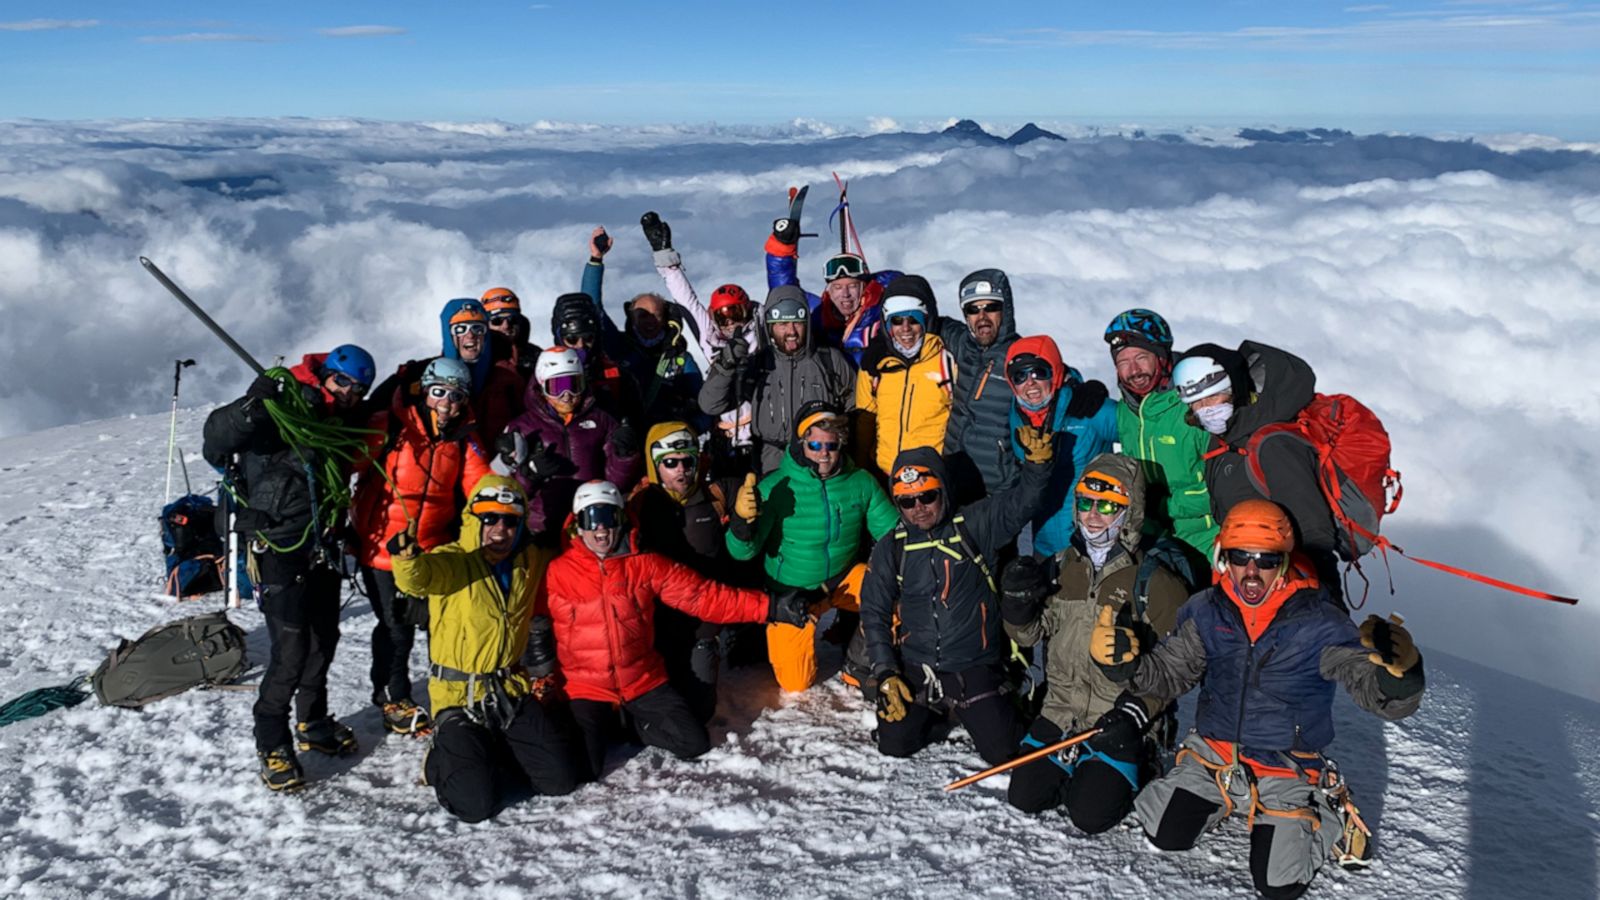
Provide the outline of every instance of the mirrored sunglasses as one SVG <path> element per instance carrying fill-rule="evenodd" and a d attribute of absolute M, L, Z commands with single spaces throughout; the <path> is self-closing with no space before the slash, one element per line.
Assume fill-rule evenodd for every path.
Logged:
<path fill-rule="evenodd" d="M 715 311 L 714 316 L 718 325 L 725 325 L 742 324 L 748 322 L 751 316 L 749 307 L 743 303 L 724 307 Z"/>
<path fill-rule="evenodd" d="M 428 388 L 427 395 L 430 399 L 439 400 L 446 400 L 453 403 L 463 403 L 469 399 L 469 395 L 462 390 L 443 385 L 433 385 Z"/>
<path fill-rule="evenodd" d="M 455 336 L 461 336 L 469 334 L 483 335 L 487 329 L 486 324 L 481 322 L 465 322 L 451 325 L 451 334 Z"/>
<path fill-rule="evenodd" d="M 617 527 L 622 520 L 622 509 L 613 505 L 601 504 L 588 507 L 578 513 L 575 518 L 579 530 L 593 530 L 600 527 L 613 528 Z"/>
<path fill-rule="evenodd" d="M 1052 368 L 1047 364 L 1040 362 L 1036 363 L 1013 366 L 1008 373 L 1009 379 L 1013 385 L 1021 386 L 1031 379 L 1049 383 L 1053 374 Z"/>
<path fill-rule="evenodd" d="M 1084 496 L 1077 496 L 1075 503 L 1076 512 L 1084 513 L 1093 510 L 1104 516 L 1114 516 L 1127 507 L 1114 501 Z"/>
<path fill-rule="evenodd" d="M 368 389 L 368 385 L 349 377 L 342 373 L 335 372 L 331 374 L 331 378 L 335 385 L 343 389 L 352 390 L 364 395 Z"/>
<path fill-rule="evenodd" d="M 835 452 L 840 449 L 841 443 L 837 441 L 823 441 L 809 440 L 805 442 L 806 448 L 814 452 Z"/>
<path fill-rule="evenodd" d="M 1250 551 L 1239 549 L 1227 549 L 1225 553 L 1228 564 L 1239 567 L 1244 567 L 1253 561 L 1261 570 L 1275 569 L 1281 566 L 1285 558 L 1285 554 L 1281 552 L 1267 551 Z"/>

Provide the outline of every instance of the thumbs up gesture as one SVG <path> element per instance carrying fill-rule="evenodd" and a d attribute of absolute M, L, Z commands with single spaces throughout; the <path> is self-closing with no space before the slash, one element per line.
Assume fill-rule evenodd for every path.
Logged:
<path fill-rule="evenodd" d="M 1130 677 L 1141 648 L 1140 640 L 1131 627 L 1132 621 L 1130 608 L 1126 605 L 1114 612 L 1111 606 L 1104 605 L 1099 608 L 1096 624 L 1091 632 L 1089 646 L 1091 657 L 1096 664 L 1107 670 L 1106 674 L 1114 680 L 1123 681 Z"/>
<path fill-rule="evenodd" d="M 1403 619 L 1397 614 L 1391 614 L 1386 621 L 1375 615 L 1369 615 L 1360 627 L 1361 645 L 1373 651 L 1367 656 L 1370 662 L 1387 670 L 1390 675 L 1400 679 L 1420 661 L 1420 654 L 1411 635 L 1403 626 Z"/>
<path fill-rule="evenodd" d="M 757 481 L 755 473 L 747 473 L 743 484 L 737 494 L 734 506 L 734 512 L 740 518 L 748 522 L 753 522 L 759 515 L 759 496 L 757 490 Z"/>

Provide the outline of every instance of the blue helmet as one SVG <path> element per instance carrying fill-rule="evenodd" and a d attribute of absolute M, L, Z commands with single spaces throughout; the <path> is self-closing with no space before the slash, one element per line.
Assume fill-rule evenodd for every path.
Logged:
<path fill-rule="evenodd" d="M 376 365 L 372 355 L 358 345 L 346 344 L 334 348 L 328 355 L 323 364 L 324 370 L 331 373 L 340 373 L 366 387 L 370 387 L 374 383 L 376 375 Z"/>
<path fill-rule="evenodd" d="M 1116 316 L 1106 328 L 1104 338 L 1110 347 L 1113 358 L 1123 347 L 1134 346 L 1149 350 L 1164 358 L 1170 358 L 1173 342 L 1172 332 L 1166 320 L 1156 312 L 1147 309 L 1137 308 L 1124 311 Z"/>

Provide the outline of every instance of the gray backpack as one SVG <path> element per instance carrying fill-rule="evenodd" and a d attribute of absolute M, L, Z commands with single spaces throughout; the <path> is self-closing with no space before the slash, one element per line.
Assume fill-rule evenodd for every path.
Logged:
<path fill-rule="evenodd" d="M 220 611 L 183 619 L 153 628 L 134 641 L 123 640 L 118 647 L 92 674 L 91 683 L 97 697 L 106 705 L 135 708 L 198 686 L 225 684 L 239 677 L 248 669 L 244 631 L 228 620 L 224 611 Z"/>

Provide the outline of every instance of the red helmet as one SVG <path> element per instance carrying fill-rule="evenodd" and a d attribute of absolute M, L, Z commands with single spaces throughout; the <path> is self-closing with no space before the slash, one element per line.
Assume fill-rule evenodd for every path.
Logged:
<path fill-rule="evenodd" d="M 734 306 L 749 306 L 751 302 L 748 293 L 739 285 L 730 283 L 722 285 L 715 289 L 712 294 L 709 306 L 710 311 L 714 314 L 723 309 Z"/>

